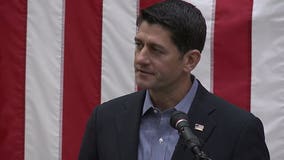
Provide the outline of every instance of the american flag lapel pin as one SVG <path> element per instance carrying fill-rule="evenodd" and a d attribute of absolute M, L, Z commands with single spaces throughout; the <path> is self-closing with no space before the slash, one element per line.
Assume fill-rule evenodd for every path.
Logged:
<path fill-rule="evenodd" d="M 196 123 L 195 126 L 195 130 L 197 130 L 203 132 L 204 128 L 204 125 L 203 125 Z"/>

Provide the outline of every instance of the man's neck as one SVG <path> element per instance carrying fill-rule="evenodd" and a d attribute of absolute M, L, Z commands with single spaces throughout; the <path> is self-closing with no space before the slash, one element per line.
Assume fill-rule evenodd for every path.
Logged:
<path fill-rule="evenodd" d="M 150 95 L 152 102 L 154 106 L 159 108 L 162 111 L 173 107 L 176 105 L 183 99 L 190 89 L 192 85 L 192 83 L 190 79 L 189 78 L 187 82 L 182 84 L 182 85 L 175 86 L 174 88 L 165 90 L 149 90 Z"/>

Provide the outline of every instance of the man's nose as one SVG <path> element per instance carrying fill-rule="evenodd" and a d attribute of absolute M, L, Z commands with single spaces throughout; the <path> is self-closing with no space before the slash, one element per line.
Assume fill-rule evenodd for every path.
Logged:
<path fill-rule="evenodd" d="M 136 63 L 139 63 L 146 64 L 150 62 L 150 57 L 148 48 L 145 46 L 143 46 L 143 48 L 141 50 L 137 51 L 135 55 L 135 59 Z"/>

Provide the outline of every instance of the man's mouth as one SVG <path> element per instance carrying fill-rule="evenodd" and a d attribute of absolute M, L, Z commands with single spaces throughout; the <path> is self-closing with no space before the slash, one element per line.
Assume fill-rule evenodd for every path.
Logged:
<path fill-rule="evenodd" d="M 153 73 L 149 71 L 141 69 L 136 69 L 136 72 L 139 72 L 145 74 L 149 74 L 153 75 Z"/>

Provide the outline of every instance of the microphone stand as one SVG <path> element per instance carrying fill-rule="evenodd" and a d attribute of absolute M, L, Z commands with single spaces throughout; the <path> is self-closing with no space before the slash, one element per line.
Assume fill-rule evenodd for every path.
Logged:
<path fill-rule="evenodd" d="M 188 142 L 186 146 L 189 148 L 191 148 L 191 149 L 194 154 L 194 159 L 197 160 L 213 160 L 207 156 L 202 150 L 200 150 L 199 146 L 195 145 L 192 145 L 192 143 Z"/>
<path fill-rule="evenodd" d="M 196 154 L 195 155 L 194 159 L 197 160 L 213 160 L 207 156 L 202 150 L 200 155 Z"/>

